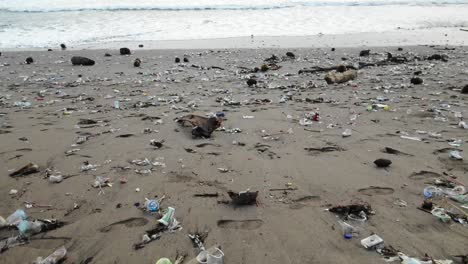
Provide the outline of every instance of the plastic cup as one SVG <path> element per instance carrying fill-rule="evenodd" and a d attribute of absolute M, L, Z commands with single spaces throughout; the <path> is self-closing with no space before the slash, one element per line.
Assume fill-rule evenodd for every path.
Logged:
<path fill-rule="evenodd" d="M 162 218 L 158 220 L 158 222 L 166 226 L 167 226 L 172 222 L 174 215 L 175 209 L 172 207 L 168 207 L 168 211 Z"/>
<path fill-rule="evenodd" d="M 167 258 L 161 258 L 155 263 L 158 264 L 172 264 L 172 262 Z"/>

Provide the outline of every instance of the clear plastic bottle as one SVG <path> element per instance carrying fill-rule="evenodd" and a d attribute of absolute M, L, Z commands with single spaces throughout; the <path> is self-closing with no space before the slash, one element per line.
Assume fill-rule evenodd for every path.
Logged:
<path fill-rule="evenodd" d="M 466 193 L 466 188 L 464 186 L 460 185 L 455 187 L 451 189 L 445 189 L 444 192 L 446 195 L 450 197 L 455 196 L 462 195 Z"/>
<path fill-rule="evenodd" d="M 348 240 L 353 238 L 354 235 L 358 235 L 359 233 L 357 229 L 348 223 L 347 223 L 343 221 L 339 220 L 338 222 L 341 227 L 343 234 L 344 238 Z"/>
<path fill-rule="evenodd" d="M 67 253 L 66 247 L 62 246 L 51 254 L 47 258 L 43 259 L 40 257 L 36 260 L 35 264 L 56 264 L 61 262 L 65 257 Z"/>
<path fill-rule="evenodd" d="M 17 225 L 22 221 L 26 219 L 27 219 L 27 215 L 25 211 L 21 209 L 18 209 L 6 219 L 6 222 L 10 225 Z"/>

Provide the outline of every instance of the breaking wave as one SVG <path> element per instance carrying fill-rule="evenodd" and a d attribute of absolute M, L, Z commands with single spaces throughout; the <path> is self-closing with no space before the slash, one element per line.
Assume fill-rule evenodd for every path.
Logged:
<path fill-rule="evenodd" d="M 263 10 L 280 9 L 298 7 L 304 7 L 349 6 L 375 6 L 398 5 L 419 6 L 442 5 L 468 4 L 468 0 L 389 0 L 379 0 L 375 1 L 367 0 L 360 1 L 356 0 L 333 0 L 317 1 L 311 0 L 307 1 L 283 0 L 255 0 L 251 1 L 241 0 L 196 0 L 192 1 L 184 0 L 180 1 L 176 4 L 172 1 L 168 0 L 152 1 L 148 0 L 144 0 L 136 2 L 128 0 L 119 1 L 113 0 L 94 1 L 88 0 L 27 0 L 0 0 L 0 11 L 7 12 L 22 12 L 29 13 L 44 12 L 65 12 L 88 11 L 142 11 L 146 10 L 165 11 L 192 11 L 215 10 Z"/>

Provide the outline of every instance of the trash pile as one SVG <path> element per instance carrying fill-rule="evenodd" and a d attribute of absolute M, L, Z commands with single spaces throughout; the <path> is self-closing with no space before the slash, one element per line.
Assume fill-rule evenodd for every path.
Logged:
<path fill-rule="evenodd" d="M 134 249 L 137 250 L 144 248 L 147 244 L 153 241 L 160 239 L 164 233 L 172 233 L 177 231 L 182 230 L 182 227 L 175 217 L 175 208 L 169 206 L 166 211 L 162 217 L 157 220 L 156 227 L 150 230 L 146 231 L 142 238 L 141 242 L 135 243 L 133 246 Z M 145 203 L 145 207 L 148 212 L 155 213 L 159 212 L 159 202 L 155 200 L 150 200 L 146 199 Z"/>
<path fill-rule="evenodd" d="M 468 213 L 466 213 L 464 209 L 468 209 L 468 193 L 466 189 L 463 185 L 455 185 L 458 183 L 448 180 L 434 179 L 434 184 L 424 188 L 423 193 L 425 199 L 419 209 L 420 209 L 431 214 L 442 222 L 447 223 L 452 220 L 468 227 Z"/>
<path fill-rule="evenodd" d="M 59 228 L 65 225 L 65 222 L 60 221 L 55 219 L 33 219 L 29 217 L 26 212 L 22 209 L 18 209 L 13 213 L 9 216 L 6 219 L 0 216 L 0 234 L 5 231 L 9 234 L 7 238 L 3 238 L 4 234 L 1 235 L 0 246 L 0 253 L 14 247 L 26 244 L 33 238 L 37 235 L 43 233 Z M 48 263 L 47 261 L 42 263 Z"/>

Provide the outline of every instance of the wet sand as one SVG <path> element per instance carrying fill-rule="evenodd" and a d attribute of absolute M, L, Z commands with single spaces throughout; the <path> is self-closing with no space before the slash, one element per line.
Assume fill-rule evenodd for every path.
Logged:
<path fill-rule="evenodd" d="M 423 201 L 423 189 L 435 174 L 411 176 L 414 172 L 427 171 L 454 176 L 461 183 L 468 183 L 468 162 L 450 160 L 447 150 L 451 139 L 467 140 L 467 131 L 458 127 L 454 111 L 468 116 L 467 97 L 459 92 L 467 84 L 468 48 L 461 46 L 449 51 L 441 47 L 416 46 L 371 48 L 371 57 L 358 57 L 360 48 L 280 49 L 180 50 L 144 50 L 130 45 L 133 55 L 121 57 L 116 50 L 27 51 L 3 52 L 0 58 L 0 183 L 0 215 L 6 217 L 27 202 L 51 207 L 25 209 L 31 218 L 55 218 L 68 222 L 64 227 L 47 233 L 44 240 L 40 234 L 28 244 L 10 249 L 0 255 L 1 263 L 30 263 L 38 256 L 46 256 L 63 244 L 69 249 L 67 263 L 87 263 L 86 259 L 93 258 L 91 263 L 154 263 L 161 257 L 175 258 L 176 254 L 188 254 L 187 259 L 195 257 L 196 252 L 186 234 L 198 231 L 209 231 L 205 246 L 220 244 L 226 256 L 225 263 L 384 263 L 380 255 L 361 246 L 359 240 L 375 232 L 389 245 L 411 256 L 421 257 L 426 253 L 438 259 L 468 253 L 468 230 L 459 223 L 443 223 L 430 214 L 417 209 Z M 299 70 L 316 66 L 326 67 L 387 59 L 386 52 L 409 57 L 416 55 L 422 58 L 435 54 L 448 55 L 448 61 L 418 60 L 402 64 L 364 68 L 359 71 L 357 79 L 347 84 L 328 85 L 324 80 L 325 72 L 298 75 Z M 135 208 L 135 203 L 165 195 L 161 208 L 173 207 L 183 229 L 174 233 L 164 233 L 161 238 L 136 251 L 131 246 L 156 224 L 156 217 Z M 375 211 L 357 239 L 345 240 L 334 214 L 324 210 L 331 205 L 348 204 L 352 202 L 369 202 Z M 190 128 L 175 123 L 174 118 L 190 113 L 203 114 L 225 112 L 224 131 L 216 130 L 210 139 L 192 139 Z M 259 191 L 258 206 L 237 207 L 217 202 L 228 199 L 227 190 L 241 191 L 249 188 Z M 8 173 L 29 163 L 36 163 L 42 168 L 40 173 L 13 179 Z M 166 167 L 155 166 L 150 174 L 142 175 L 134 171 L 148 168 L 131 164 L 132 160 L 146 158 L 164 163 Z M 280 56 L 280 69 L 254 73 L 244 70 L 259 67 L 273 54 Z M 50 183 L 43 175 L 46 168 L 54 168 L 63 175 L 77 175 L 57 184 Z M 70 57 L 79 55 L 94 59 L 97 65 L 87 67 L 70 65 Z M 96 176 L 110 177 L 113 187 L 103 188 L 104 194 L 91 186 Z M 390 110 L 367 111 L 367 107 L 379 96 L 386 98 Z M 298 124 L 304 115 L 313 111 L 320 112 L 320 121 L 307 126 Z M 378 169 L 372 162 L 378 158 L 387 158 L 393 162 L 389 168 Z M 80 172 L 84 161 L 99 165 L 95 171 Z M 381 152 L 384 147 L 392 147 L 410 155 L 394 155 Z M 418 70 L 423 85 L 411 85 L 410 80 Z M 335 146 L 338 151 L 320 152 L 305 149 Z M 220 193 L 218 198 L 194 197 L 195 193 Z M 164 140 L 163 147 L 158 149 L 150 145 L 150 139 Z M 246 79 L 256 75 L 257 87 L 247 87 Z M 24 109 L 13 104 L 22 100 L 30 102 L 32 107 Z M 185 53 L 190 63 L 173 63 L 176 56 L 183 58 Z M 78 125 L 79 119 L 93 119 L 97 124 Z M 401 135 L 421 137 L 423 141 L 403 139 Z M 282 58 L 288 50 L 296 55 L 295 59 Z M 132 65 L 136 57 L 143 61 L 139 69 Z M 348 128 L 352 130 L 352 136 L 343 138 L 342 132 Z M 406 208 L 395 205 L 397 199 L 407 201 Z M 29 55 L 35 59 L 31 65 L 22 63 Z M 104 229 L 108 225 L 131 218 L 135 219 Z M 84 135 L 88 140 L 77 146 L 72 146 Z M 270 191 L 276 188 L 298 188 L 290 191 Z M 142 133 L 146 127 L 156 131 L 149 134 Z M 64 153 L 75 148 L 81 149 L 70 155 Z M 17 189 L 20 193 L 10 196 L 10 189 Z M 120 109 L 113 108 L 116 100 L 120 100 Z M 123 177 L 129 180 L 124 185 L 118 181 Z M 466 143 L 459 148 L 466 155 Z M 240 128 L 240 133 L 229 132 L 233 128 Z M 242 222 L 218 220 L 254 220 Z M 435 138 L 430 133 L 442 134 Z"/>

